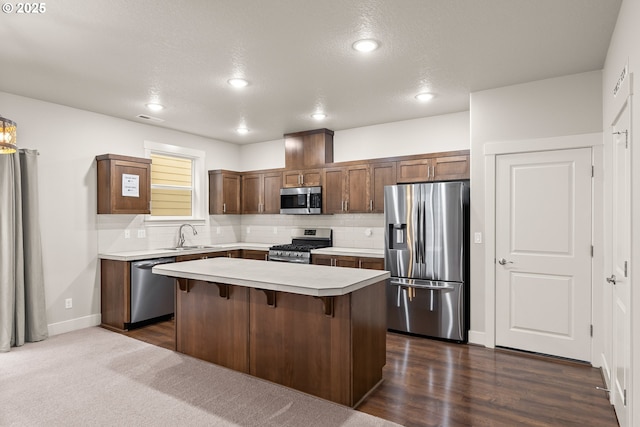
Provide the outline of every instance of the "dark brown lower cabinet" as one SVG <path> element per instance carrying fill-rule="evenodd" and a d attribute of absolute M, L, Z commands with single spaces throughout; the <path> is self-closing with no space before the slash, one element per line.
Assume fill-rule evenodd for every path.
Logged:
<path fill-rule="evenodd" d="M 384 270 L 384 258 L 342 256 L 318 254 L 314 254 L 312 257 L 312 264 L 321 265 L 342 267 L 359 268 L 380 270 Z"/>
<path fill-rule="evenodd" d="M 386 319 L 385 280 L 346 295 L 322 298 L 297 294 L 223 285 L 179 278 L 176 303 L 176 342 L 178 351 L 347 406 L 356 406 L 382 379 L 382 369 L 386 362 Z"/>

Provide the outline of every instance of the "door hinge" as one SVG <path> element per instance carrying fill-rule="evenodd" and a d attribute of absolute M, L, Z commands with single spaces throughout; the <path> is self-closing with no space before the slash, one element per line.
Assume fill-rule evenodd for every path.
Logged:
<path fill-rule="evenodd" d="M 593 337 L 593 326 L 591 323 L 590 328 L 590 336 Z"/>
<path fill-rule="evenodd" d="M 591 167 L 591 177 L 593 178 L 595 175 L 595 168 L 593 164 Z"/>
<path fill-rule="evenodd" d="M 624 389 L 623 394 L 623 404 L 626 408 L 627 404 L 627 391 L 628 390 Z"/>
<path fill-rule="evenodd" d="M 591 257 L 595 256 L 594 255 L 594 247 L 595 246 L 591 245 Z"/>
<path fill-rule="evenodd" d="M 628 277 L 628 261 L 625 261 L 624 264 L 624 276 L 625 278 Z"/>

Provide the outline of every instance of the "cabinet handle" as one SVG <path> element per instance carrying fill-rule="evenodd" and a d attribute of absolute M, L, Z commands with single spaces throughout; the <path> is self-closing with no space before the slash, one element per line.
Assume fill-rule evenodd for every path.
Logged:
<path fill-rule="evenodd" d="M 304 185 L 304 176 L 302 173 L 300 176 L 301 180 L 301 184 Z"/>
<path fill-rule="evenodd" d="M 265 254 L 264 256 L 264 260 L 267 261 L 268 261 L 268 254 Z"/>
<path fill-rule="evenodd" d="M 348 211 L 349 209 L 348 206 L 348 200 L 346 200 L 345 203 L 345 211 L 349 212 Z"/>
<path fill-rule="evenodd" d="M 373 211 L 373 201 L 371 198 L 370 203 L 370 211 Z"/>
<path fill-rule="evenodd" d="M 358 261 L 358 268 L 360 268 L 361 270 L 362 266 L 362 261 L 360 258 Z"/>
<path fill-rule="evenodd" d="M 297 181 L 299 185 L 300 183 L 301 185 L 301 174 L 299 174 L 298 177 Z"/>
<path fill-rule="evenodd" d="M 226 203 L 223 203 L 223 213 L 226 213 Z"/>

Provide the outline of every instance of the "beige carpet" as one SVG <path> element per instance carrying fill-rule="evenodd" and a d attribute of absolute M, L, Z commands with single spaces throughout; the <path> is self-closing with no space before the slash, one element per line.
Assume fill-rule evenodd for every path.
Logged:
<path fill-rule="evenodd" d="M 94 327 L 52 337 L 39 343 L 28 343 L 7 353 L 0 353 L 0 426 L 6 426 L 177 426 L 398 426 L 393 423 L 302 393 L 99 328 Z"/>

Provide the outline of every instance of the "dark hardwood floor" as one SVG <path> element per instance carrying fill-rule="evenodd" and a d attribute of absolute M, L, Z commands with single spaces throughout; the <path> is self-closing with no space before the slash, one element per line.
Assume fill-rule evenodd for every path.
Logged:
<path fill-rule="evenodd" d="M 457 344 L 393 333 L 387 333 L 387 362 L 383 372 L 384 382 L 356 409 L 406 426 L 596 426 L 600 427 L 617 426 L 616 418 L 605 392 L 596 390 L 596 386 L 603 386 L 600 371 L 586 364 L 512 351 L 487 349 L 480 346 Z M 169 349 L 175 350 L 175 330 L 173 321 L 167 321 L 126 332 L 128 336 Z"/>

